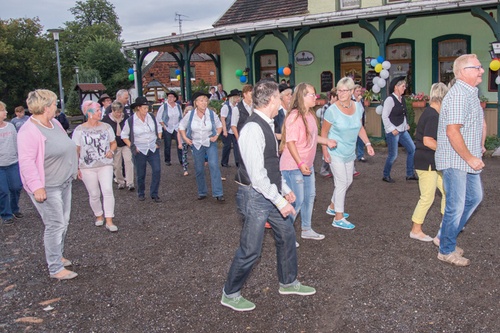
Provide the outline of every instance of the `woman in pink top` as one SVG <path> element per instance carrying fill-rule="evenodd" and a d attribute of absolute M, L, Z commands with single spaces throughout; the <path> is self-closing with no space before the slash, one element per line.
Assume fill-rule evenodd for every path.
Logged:
<path fill-rule="evenodd" d="M 292 111 L 288 113 L 285 119 L 282 135 L 280 149 L 283 152 L 280 160 L 280 168 L 283 178 L 295 194 L 297 198 L 293 204 L 297 214 L 293 217 L 294 221 L 299 212 L 301 212 L 301 238 L 308 239 L 320 240 L 324 239 L 324 235 L 316 233 L 311 226 L 312 211 L 315 198 L 315 178 L 313 165 L 316 153 L 317 143 L 327 145 L 332 149 L 335 145 L 335 141 L 324 138 L 318 136 L 318 123 L 313 109 L 316 101 L 316 95 L 314 87 L 306 83 L 301 83 L 296 87 L 292 98 L 291 107 Z"/>

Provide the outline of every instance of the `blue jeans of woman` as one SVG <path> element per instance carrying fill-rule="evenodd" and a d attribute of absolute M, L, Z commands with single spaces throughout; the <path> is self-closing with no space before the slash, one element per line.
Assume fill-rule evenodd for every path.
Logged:
<path fill-rule="evenodd" d="M 414 163 L 415 145 L 408 131 L 400 132 L 396 135 L 391 132 L 386 134 L 386 140 L 388 148 L 388 155 L 385 164 L 383 172 L 383 177 L 390 177 L 392 166 L 396 159 L 398 154 L 398 142 L 405 148 L 407 152 L 406 169 L 406 176 L 409 177 L 414 174 Z"/>
<path fill-rule="evenodd" d="M 483 192 L 480 174 L 473 174 L 457 169 L 450 168 L 442 170 L 444 190 L 446 194 L 446 203 L 440 233 L 440 253 L 446 255 L 454 251 L 456 246 L 456 238 L 465 225 L 472 214 L 482 200 L 483 196 Z"/>
<path fill-rule="evenodd" d="M 72 187 L 72 177 L 58 187 L 46 187 L 46 200 L 41 203 L 35 200 L 34 195 L 30 194 L 31 199 L 42 219 L 45 226 L 44 235 L 44 240 L 45 254 L 50 274 L 53 275 L 58 273 L 64 269 L 62 261 L 64 249 L 64 243 L 70 218 L 71 207 Z"/>
<path fill-rule="evenodd" d="M 315 197 L 315 179 L 314 168 L 310 167 L 311 174 L 307 176 L 303 175 L 299 169 L 293 170 L 283 170 L 282 174 L 287 184 L 292 190 L 297 198 L 293 204 L 296 211 L 296 215 L 292 217 L 294 222 L 299 212 L 301 215 L 301 228 L 303 232 L 311 229 L 311 225 L 312 215 Z"/>
<path fill-rule="evenodd" d="M 211 142 L 209 147 L 202 146 L 197 150 L 193 144 L 192 150 L 195 168 L 196 181 L 198 190 L 198 196 L 206 196 L 208 191 L 206 182 L 204 165 L 205 161 L 205 154 L 208 158 L 208 164 L 210 172 L 212 195 L 214 197 L 223 196 L 223 191 L 220 168 L 218 164 L 218 157 L 217 142 Z"/>
<path fill-rule="evenodd" d="M 138 197 L 145 197 L 145 188 L 146 168 L 148 162 L 151 167 L 152 171 L 152 175 L 150 189 L 150 194 L 152 199 L 158 197 L 159 183 L 160 185 L 161 169 L 160 156 L 159 149 L 156 149 L 154 153 L 149 149 L 147 155 L 142 154 L 141 152 L 137 152 L 134 156 L 134 163 L 137 176 L 137 181 Z"/>
<path fill-rule="evenodd" d="M 281 286 L 286 287 L 297 284 L 297 257 L 295 244 L 296 240 L 295 231 L 292 224 L 288 218 L 284 218 L 276 207 L 272 203 L 250 186 L 243 185 L 239 185 L 236 199 L 239 212 L 244 216 L 244 222 L 240 237 L 240 245 L 236 253 L 229 271 L 227 279 L 223 291 L 227 297 L 232 298 L 240 296 L 240 290 L 248 277 L 256 260 L 260 257 L 265 230 L 265 224 L 267 220 L 271 224 L 276 248 L 278 278 Z"/>
<path fill-rule="evenodd" d="M 20 195 L 22 188 L 22 184 L 19 173 L 19 167 L 17 162 L 8 166 L 0 166 L 0 212 L 1 218 L 5 220 L 9 220 L 13 218 L 13 214 L 19 212 L 19 208 L 18 204 Z"/>

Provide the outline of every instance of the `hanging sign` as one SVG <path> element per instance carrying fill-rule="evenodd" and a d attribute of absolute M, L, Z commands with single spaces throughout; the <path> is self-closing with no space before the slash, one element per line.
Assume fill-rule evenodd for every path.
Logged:
<path fill-rule="evenodd" d="M 314 61 L 315 59 L 314 54 L 308 51 L 300 51 L 296 53 L 295 57 L 295 61 L 297 65 L 301 65 L 304 66 L 312 64 Z"/>

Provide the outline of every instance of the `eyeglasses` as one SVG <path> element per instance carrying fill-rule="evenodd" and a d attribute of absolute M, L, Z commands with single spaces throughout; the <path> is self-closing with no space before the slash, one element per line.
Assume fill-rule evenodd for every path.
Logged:
<path fill-rule="evenodd" d="M 336 93 L 342 93 L 349 92 L 352 90 L 350 89 L 340 89 L 336 91 L 338 92 Z"/>
<path fill-rule="evenodd" d="M 307 93 L 306 96 L 315 97 L 316 99 L 316 94 L 312 93 Z"/>
<path fill-rule="evenodd" d="M 479 66 L 467 66 L 463 68 L 466 69 L 474 69 L 478 70 L 483 69 L 483 66 L 481 65 L 477 65 Z"/>

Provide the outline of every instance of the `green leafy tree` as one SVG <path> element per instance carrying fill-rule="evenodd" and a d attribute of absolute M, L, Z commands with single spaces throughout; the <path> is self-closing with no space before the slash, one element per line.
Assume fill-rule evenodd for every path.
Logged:
<path fill-rule="evenodd" d="M 85 1 L 76 1 L 76 5 L 69 10 L 75 17 L 75 22 L 83 28 L 86 27 L 90 27 L 103 24 L 109 26 L 117 37 L 119 37 L 122 31 L 122 27 L 118 22 L 118 17 L 115 11 L 114 5 L 105 0 L 89 0 Z"/>

